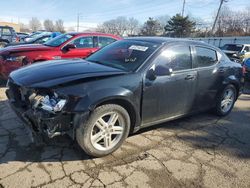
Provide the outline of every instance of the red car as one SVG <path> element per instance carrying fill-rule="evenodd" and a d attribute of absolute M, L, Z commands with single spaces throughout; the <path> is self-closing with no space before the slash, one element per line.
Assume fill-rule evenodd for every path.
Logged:
<path fill-rule="evenodd" d="M 14 70 L 19 68 L 22 66 L 37 62 L 49 60 L 61 59 L 68 58 L 84 58 L 88 56 L 92 53 L 101 48 L 111 43 L 123 39 L 117 36 L 109 34 L 95 33 L 66 33 L 68 34 L 61 35 L 43 44 L 36 44 L 16 46 L 12 46 L 0 49 L 0 79 L 7 79 L 9 74 Z"/>

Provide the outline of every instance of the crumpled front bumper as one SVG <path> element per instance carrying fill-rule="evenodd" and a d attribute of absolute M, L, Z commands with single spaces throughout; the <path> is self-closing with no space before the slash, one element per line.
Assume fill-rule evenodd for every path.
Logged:
<path fill-rule="evenodd" d="M 6 94 L 9 99 L 10 105 L 12 108 L 24 123 L 25 126 L 28 130 L 33 141 L 35 136 L 44 135 L 50 138 L 52 138 L 56 136 L 67 134 L 73 137 L 73 116 L 72 114 L 66 113 L 61 112 L 56 114 L 50 114 L 50 113 L 43 110 L 35 110 L 28 106 L 24 107 L 23 108 L 22 104 L 17 102 L 10 89 L 6 89 Z"/>

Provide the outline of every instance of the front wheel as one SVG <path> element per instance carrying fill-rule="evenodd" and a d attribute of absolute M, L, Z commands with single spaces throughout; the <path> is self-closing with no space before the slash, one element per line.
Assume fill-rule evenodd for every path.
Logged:
<path fill-rule="evenodd" d="M 107 155 L 113 152 L 120 147 L 123 142 L 127 137 L 129 133 L 130 125 L 130 118 L 128 113 L 122 106 L 114 104 L 109 104 L 98 107 L 91 114 L 89 118 L 86 122 L 79 122 L 78 128 L 76 130 L 76 139 L 81 148 L 88 154 L 95 157 L 99 157 Z"/>
<path fill-rule="evenodd" d="M 235 103 L 237 94 L 236 92 L 236 88 L 232 85 L 228 85 L 221 93 L 218 97 L 217 99 L 216 108 L 216 114 L 220 116 L 225 116 L 229 114 L 233 108 Z"/>

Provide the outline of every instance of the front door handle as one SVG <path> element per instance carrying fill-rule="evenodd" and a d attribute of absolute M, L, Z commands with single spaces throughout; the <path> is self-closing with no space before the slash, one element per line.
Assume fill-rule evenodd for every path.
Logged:
<path fill-rule="evenodd" d="M 195 79 L 195 75 L 191 74 L 189 76 L 188 74 L 185 78 L 185 80 L 194 80 Z"/>

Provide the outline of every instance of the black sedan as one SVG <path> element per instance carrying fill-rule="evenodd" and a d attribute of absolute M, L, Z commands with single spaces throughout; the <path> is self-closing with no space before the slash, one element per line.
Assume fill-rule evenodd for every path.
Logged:
<path fill-rule="evenodd" d="M 77 59 L 52 61 L 34 64 L 20 69 L 11 73 L 8 83 L 7 95 L 12 107 L 31 129 L 35 139 L 41 135 L 51 137 L 67 134 L 77 141 L 85 152 L 93 156 L 101 156 L 109 154 L 119 148 L 128 135 L 142 128 L 175 119 L 195 113 L 212 109 L 220 116 L 224 116 L 230 113 L 241 91 L 242 69 L 241 65 L 230 61 L 226 55 L 219 49 L 203 43 L 193 41 L 163 38 L 147 37 L 131 38 L 116 42 L 100 50 L 84 60 Z"/>

